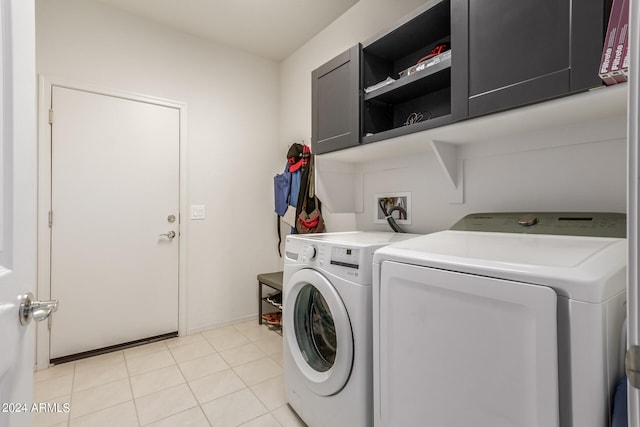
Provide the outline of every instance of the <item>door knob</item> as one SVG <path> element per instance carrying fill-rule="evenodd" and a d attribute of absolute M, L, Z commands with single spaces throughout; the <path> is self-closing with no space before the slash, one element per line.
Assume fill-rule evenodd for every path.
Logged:
<path fill-rule="evenodd" d="M 36 301 L 30 292 L 23 295 L 21 301 L 19 311 L 19 317 L 21 325 L 28 325 L 32 319 L 38 322 L 47 319 L 53 312 L 57 311 L 58 305 L 58 300 L 42 301 Z"/>
<path fill-rule="evenodd" d="M 170 239 L 170 240 L 176 237 L 176 235 L 175 231 L 169 231 L 168 233 L 160 234 L 161 237 L 164 236 Z"/>

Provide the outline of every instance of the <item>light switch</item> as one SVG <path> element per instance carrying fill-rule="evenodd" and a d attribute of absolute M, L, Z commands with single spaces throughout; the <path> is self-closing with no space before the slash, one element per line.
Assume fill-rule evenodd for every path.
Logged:
<path fill-rule="evenodd" d="M 206 215 L 205 209 L 205 205 L 191 205 L 191 219 L 194 220 L 201 220 L 205 219 Z"/>

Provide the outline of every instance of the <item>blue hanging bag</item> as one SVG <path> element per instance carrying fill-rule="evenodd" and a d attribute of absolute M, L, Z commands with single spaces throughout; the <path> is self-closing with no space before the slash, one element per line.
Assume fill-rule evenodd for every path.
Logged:
<path fill-rule="evenodd" d="M 287 163 L 283 172 L 274 176 L 274 191 L 275 211 L 280 217 L 285 214 L 289 205 L 289 200 L 291 188 L 291 174 L 289 171 L 289 164 Z"/>

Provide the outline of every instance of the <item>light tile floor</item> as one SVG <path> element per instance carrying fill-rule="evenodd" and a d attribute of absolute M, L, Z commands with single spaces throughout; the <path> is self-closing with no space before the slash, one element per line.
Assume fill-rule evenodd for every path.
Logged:
<path fill-rule="evenodd" d="M 70 412 L 38 413 L 34 415 L 34 426 L 121 426 L 188 426 L 259 427 L 282 426 L 305 426 L 286 403 L 282 370 L 282 336 L 266 327 L 258 325 L 256 320 L 244 323 L 150 344 L 59 365 L 37 372 L 34 377 L 34 403 L 70 403 Z"/>

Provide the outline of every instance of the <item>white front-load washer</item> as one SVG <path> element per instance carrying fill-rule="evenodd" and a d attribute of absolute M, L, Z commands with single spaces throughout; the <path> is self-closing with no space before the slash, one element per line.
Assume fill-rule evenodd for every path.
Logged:
<path fill-rule="evenodd" d="M 610 425 L 610 404 L 615 383 L 623 375 L 622 354 L 626 296 L 626 218 L 624 214 L 548 213 L 531 214 L 490 214 L 468 215 L 450 230 L 430 234 L 380 249 L 374 256 L 374 424 L 379 427 L 411 426 L 538 427 L 604 427 Z"/>
<path fill-rule="evenodd" d="M 372 265 L 374 251 L 384 246 L 417 236 L 407 234 L 376 232 L 347 232 L 288 236 L 286 240 L 283 283 L 283 360 L 286 397 L 290 405 L 305 423 L 311 427 L 329 426 L 336 427 L 372 426 L 372 309 L 371 305 Z"/>

